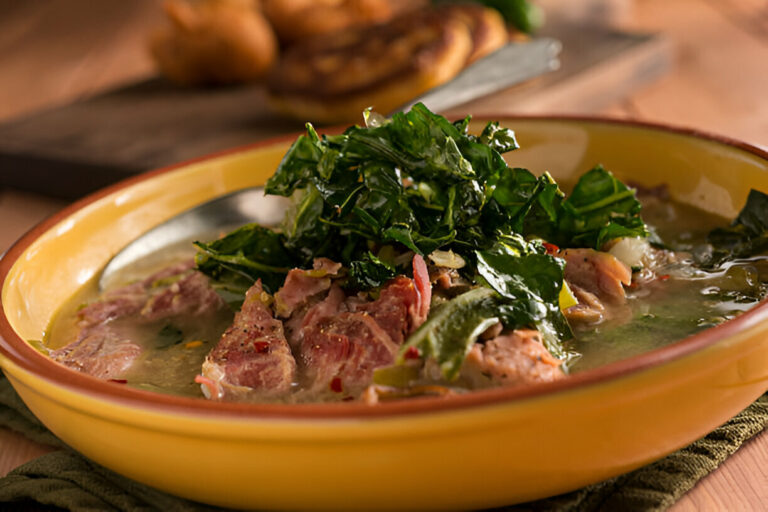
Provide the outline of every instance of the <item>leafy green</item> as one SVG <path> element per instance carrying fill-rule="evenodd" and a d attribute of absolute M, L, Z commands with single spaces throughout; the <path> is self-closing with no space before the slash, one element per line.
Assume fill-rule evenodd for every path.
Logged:
<path fill-rule="evenodd" d="M 559 307 L 559 296 L 563 281 L 564 260 L 546 254 L 544 248 L 537 244 L 527 243 L 518 236 L 507 236 L 486 251 L 477 251 L 477 272 L 489 286 L 506 299 L 499 309 L 498 314 L 506 328 L 535 327 L 541 332 L 548 350 L 557 357 L 563 359 L 568 357 L 560 342 L 572 338 L 572 333 Z"/>
<path fill-rule="evenodd" d="M 230 292 L 243 295 L 257 279 L 262 279 L 265 290 L 275 292 L 282 284 L 288 271 L 294 266 L 294 259 L 284 246 L 282 235 L 270 229 L 254 224 L 243 226 L 223 237 L 208 243 L 194 242 L 198 249 L 195 260 L 198 269 L 211 278 L 215 286 Z"/>
<path fill-rule="evenodd" d="M 614 238 L 627 237 L 648 237 L 648 231 L 640 215 L 641 205 L 635 196 L 635 192 L 617 179 L 599 164 L 580 178 L 570 196 L 563 201 L 559 222 L 559 235 L 561 245 L 591 247 L 599 250 L 604 243 Z"/>
<path fill-rule="evenodd" d="M 716 228 L 708 234 L 708 241 L 713 247 L 713 253 L 707 264 L 714 265 L 729 259 L 748 257 L 768 251 L 768 194 L 752 189 L 748 195 L 745 205 L 729 227 L 723 228 Z"/>
<path fill-rule="evenodd" d="M 362 259 L 354 261 L 350 264 L 349 275 L 350 283 L 353 288 L 365 290 L 372 289 L 382 286 L 385 282 L 397 275 L 397 270 L 394 266 L 376 257 L 372 253 L 368 252 Z"/>
<path fill-rule="evenodd" d="M 511 24 L 521 31 L 527 33 L 531 33 L 538 29 L 543 24 L 544 18 L 544 14 L 540 7 L 528 0 L 473 0 L 476 2 L 497 10 L 502 16 L 507 23 Z M 446 3 L 446 0 L 433 0 L 434 3 Z M 457 0 L 448 0 L 448 4 Z"/>
<path fill-rule="evenodd" d="M 476 288 L 431 312 L 427 322 L 413 334 L 405 347 L 418 346 L 426 355 L 436 357 L 446 377 L 454 377 L 472 342 L 489 324 L 501 321 L 507 329 L 530 327 L 542 331 L 548 350 L 563 360 L 570 355 L 561 342 L 572 336 L 558 305 L 563 279 L 563 262 L 546 254 L 541 243 L 529 241 L 538 238 L 564 247 L 581 246 L 598 248 L 613 237 L 647 235 L 633 191 L 600 166 L 583 175 L 569 198 L 547 172 L 537 177 L 525 168 L 509 167 L 502 154 L 519 148 L 513 130 L 489 122 L 479 135 L 469 133 L 470 117 L 451 122 L 417 103 L 409 112 L 398 113 L 388 120 L 366 113 L 366 126 L 352 126 L 341 134 L 319 136 L 311 125 L 293 144 L 264 188 L 267 193 L 291 198 L 291 204 L 279 231 L 251 224 L 210 243 L 198 242 L 197 266 L 221 289 L 242 296 L 256 279 L 261 279 L 267 292 L 277 291 L 290 267 L 310 268 L 313 258 L 326 257 L 341 262 L 348 271 L 341 284 L 352 290 L 372 290 L 405 270 L 396 266 L 394 256 L 409 251 L 426 256 L 437 249 L 454 251 L 468 263 L 460 272 Z"/>
<path fill-rule="evenodd" d="M 503 300 L 494 290 L 484 287 L 478 287 L 456 297 L 431 312 L 427 320 L 412 334 L 401 348 L 397 363 L 402 363 L 407 350 L 412 347 L 416 347 L 424 357 L 433 357 L 437 362 L 444 376 L 450 381 L 456 377 L 469 350 L 480 334 L 501 320 L 498 313 Z"/>

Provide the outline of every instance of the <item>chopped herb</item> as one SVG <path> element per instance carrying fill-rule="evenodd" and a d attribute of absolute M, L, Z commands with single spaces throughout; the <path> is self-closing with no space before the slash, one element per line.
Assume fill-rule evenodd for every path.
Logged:
<path fill-rule="evenodd" d="M 181 343 L 184 338 L 183 332 L 172 324 L 165 324 L 160 330 L 157 335 L 155 347 L 159 349 L 164 349 Z"/>
<path fill-rule="evenodd" d="M 707 266 L 715 266 L 727 260 L 747 257 L 760 254 L 768 250 L 768 194 L 752 189 L 749 194 L 745 205 L 729 227 L 715 229 L 708 234 L 708 241 L 713 247 L 713 251 L 703 263 Z"/>

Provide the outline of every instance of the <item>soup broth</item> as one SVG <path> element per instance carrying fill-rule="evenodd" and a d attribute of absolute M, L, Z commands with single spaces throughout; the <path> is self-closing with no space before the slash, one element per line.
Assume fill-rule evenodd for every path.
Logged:
<path fill-rule="evenodd" d="M 627 302 L 608 320 L 595 326 L 583 326 L 574 330 L 575 337 L 567 343 L 568 348 L 579 355 L 568 365 L 571 374 L 630 357 L 663 346 L 734 317 L 753 306 L 766 295 L 768 276 L 768 257 L 756 257 L 751 259 L 732 262 L 715 271 L 701 270 L 684 261 L 670 265 L 656 282 L 636 290 L 628 289 Z M 141 389 L 192 397 L 203 397 L 201 387 L 195 380 L 207 355 L 233 320 L 233 313 L 225 308 L 211 316 L 164 320 L 139 324 L 127 319 L 116 319 L 112 327 L 123 337 L 139 342 L 143 352 L 119 382 Z M 671 249 L 695 253 L 704 244 L 707 233 L 716 226 L 725 225 L 725 220 L 682 204 L 650 198 L 642 211 L 646 221 Z M 92 282 L 67 304 L 52 322 L 44 343 L 49 350 L 60 349 L 72 341 L 78 333 L 77 311 L 98 298 L 96 283 Z M 128 283 L 171 263 L 193 257 L 194 249 L 186 243 L 149 258 L 126 270 L 118 281 Z"/>

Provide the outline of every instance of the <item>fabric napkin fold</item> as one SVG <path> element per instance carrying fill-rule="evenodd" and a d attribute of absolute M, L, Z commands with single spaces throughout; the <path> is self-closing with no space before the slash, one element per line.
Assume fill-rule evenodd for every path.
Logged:
<path fill-rule="evenodd" d="M 31 505 L 25 510 L 68 510 L 74 512 L 209 512 L 226 510 L 177 498 L 121 476 L 74 452 L 43 426 L 25 406 L 4 376 L 0 372 L 0 425 L 16 431 L 37 442 L 63 448 L 39 457 L 17 468 L 0 480 L 0 503 Z M 768 427 L 768 392 L 738 415 L 703 438 L 661 460 L 629 473 L 560 496 L 493 510 L 510 512 L 623 511 L 648 511 L 665 510 L 748 440 Z M 34 505 L 47 508 L 30 508 Z"/>

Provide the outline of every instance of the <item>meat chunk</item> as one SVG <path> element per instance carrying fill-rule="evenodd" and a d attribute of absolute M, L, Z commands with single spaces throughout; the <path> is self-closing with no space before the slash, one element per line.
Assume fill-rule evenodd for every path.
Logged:
<path fill-rule="evenodd" d="M 104 379 L 117 379 L 124 375 L 143 351 L 142 347 L 131 338 L 131 332 L 119 325 L 123 320 L 142 325 L 192 314 L 201 317 L 214 314 L 226 307 L 225 303 L 209 285 L 207 278 L 193 269 L 194 261 L 188 260 L 167 267 L 140 281 L 106 292 L 101 299 L 86 306 L 78 312 L 78 335 L 72 343 L 49 354 L 53 359 L 73 369 Z"/>
<path fill-rule="evenodd" d="M 631 285 L 632 273 L 630 268 L 612 255 L 608 253 L 596 251 L 592 249 L 565 249 L 558 252 L 558 257 L 565 259 L 566 263 L 564 274 L 567 281 L 595 295 L 602 301 L 612 304 L 623 304 L 626 299 L 624 285 Z"/>
<path fill-rule="evenodd" d="M 269 307 L 264 301 L 270 297 L 263 291 L 260 279 L 247 292 L 242 308 L 235 316 L 233 324 L 225 331 L 217 345 L 208 355 L 202 367 L 202 378 L 198 378 L 210 398 L 217 400 L 241 400 L 256 397 L 261 399 L 276 397 L 289 392 L 296 377 L 296 363 L 284 335 L 282 322 L 274 318 Z"/>
<path fill-rule="evenodd" d="M 565 376 L 560 367 L 561 361 L 553 357 L 544 346 L 539 331 L 527 330 L 516 330 L 508 334 L 504 334 L 484 343 L 475 343 L 469 352 L 461 371 L 461 376 L 471 382 L 477 387 L 484 387 L 490 385 L 501 385 L 512 386 L 557 380 Z"/>
<path fill-rule="evenodd" d="M 379 298 L 371 302 L 360 305 L 350 304 L 350 310 L 364 311 L 370 314 L 396 344 L 401 345 L 405 338 L 425 321 L 429 311 L 431 300 L 431 286 L 426 265 L 421 255 L 415 255 L 413 259 L 413 267 L 414 279 L 401 276 L 392 279 L 381 289 Z"/>
<path fill-rule="evenodd" d="M 345 312 L 332 316 L 326 316 L 308 323 L 303 329 L 303 337 L 300 355 L 307 391 L 318 393 L 337 393 L 341 396 L 350 396 L 360 393 L 371 381 L 374 368 L 393 364 L 397 352 L 398 346 L 370 315 L 364 312 L 351 313 Z"/>
<path fill-rule="evenodd" d="M 210 286 L 207 278 L 199 272 L 191 271 L 183 275 L 176 281 L 159 291 L 151 295 L 142 308 L 140 314 L 145 320 L 150 321 L 166 318 L 188 315 L 201 316 L 225 307 L 224 301 Z"/>
<path fill-rule="evenodd" d="M 331 278 L 336 276 L 342 265 L 325 258 L 315 258 L 312 270 L 294 269 L 289 271 L 283 286 L 275 295 L 275 310 L 278 317 L 289 318 L 297 308 L 308 302 L 310 298 L 328 290 L 331 285 Z"/>
<path fill-rule="evenodd" d="M 107 325 L 103 324 L 93 328 L 78 341 L 51 353 L 50 357 L 68 367 L 102 379 L 118 379 L 122 377 L 143 350 L 135 343 L 122 337 Z"/>
<path fill-rule="evenodd" d="M 326 297 L 308 310 L 303 320 L 300 336 L 300 360 L 308 390 L 315 393 L 338 393 L 342 396 L 353 396 L 370 384 L 374 369 L 393 364 L 399 347 L 407 336 L 425 320 L 431 298 L 431 289 L 423 258 L 414 264 L 415 279 L 399 276 L 391 280 L 381 289 L 378 299 L 366 303 L 355 297 L 346 297 L 341 289 L 334 285 Z"/>
<path fill-rule="evenodd" d="M 606 308 L 595 295 L 574 284 L 568 283 L 570 288 L 579 303 L 562 311 L 569 323 L 588 325 L 600 323 L 606 317 Z"/>
<path fill-rule="evenodd" d="M 403 276 L 399 276 L 390 281 L 382 288 L 378 299 L 358 306 L 356 310 L 368 313 L 397 345 L 401 345 L 406 336 L 422 323 L 420 308 L 420 295 L 413 280 Z"/>

